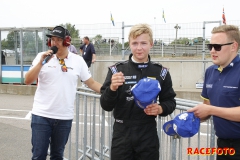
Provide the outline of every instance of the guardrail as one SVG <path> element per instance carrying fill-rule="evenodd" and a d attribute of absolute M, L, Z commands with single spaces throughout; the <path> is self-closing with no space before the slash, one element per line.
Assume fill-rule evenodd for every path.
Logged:
<path fill-rule="evenodd" d="M 72 134 L 69 139 L 69 159 L 84 160 L 88 159 L 101 160 L 110 160 L 112 132 L 112 128 L 114 120 L 111 112 L 105 112 L 101 107 L 99 101 L 100 95 L 96 94 L 91 90 L 87 88 L 79 87 L 76 96 L 76 114 L 75 119 L 76 125 L 73 125 Z M 215 139 L 215 133 L 213 127 L 212 119 L 202 123 L 201 124 L 199 131 L 196 135 L 191 138 L 183 138 L 176 136 L 173 137 L 166 135 L 162 129 L 163 124 L 168 121 L 174 118 L 178 114 L 187 110 L 190 108 L 195 106 L 201 102 L 194 101 L 183 99 L 176 98 L 177 105 L 175 110 L 170 116 L 164 117 L 156 117 L 158 133 L 160 148 L 159 146 L 159 151 L 160 155 L 159 160 L 194 160 L 192 159 L 201 160 L 205 159 L 213 160 L 215 157 L 215 155 L 208 154 L 202 155 L 196 152 L 195 149 L 206 148 L 216 148 Z M 75 143 L 75 147 L 72 146 L 72 141 L 76 142 Z"/>

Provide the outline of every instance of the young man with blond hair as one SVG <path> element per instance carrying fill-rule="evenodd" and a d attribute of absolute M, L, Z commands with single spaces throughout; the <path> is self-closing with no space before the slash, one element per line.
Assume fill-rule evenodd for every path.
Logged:
<path fill-rule="evenodd" d="M 210 51 L 211 57 L 214 64 L 206 70 L 204 84 L 201 96 L 204 100 L 204 104 L 200 104 L 193 108 L 188 111 L 193 113 L 198 117 L 203 120 L 207 119 L 211 116 L 213 116 L 213 121 L 216 135 L 218 138 L 217 142 L 218 148 L 222 148 L 228 149 L 232 148 L 236 151 L 234 155 L 227 154 L 217 155 L 217 160 L 240 160 L 240 59 L 238 53 L 240 41 L 240 34 L 238 26 L 228 25 L 222 25 L 217 27 L 213 28 L 210 43 L 206 45 Z"/>
<path fill-rule="evenodd" d="M 159 142 L 157 134 L 156 122 L 155 120 L 156 116 L 166 116 L 172 113 L 176 107 L 176 103 L 174 99 L 176 95 L 172 87 L 172 80 L 167 68 L 163 67 L 162 65 L 151 61 L 149 53 L 153 45 L 153 40 L 152 31 L 149 25 L 145 24 L 137 24 L 131 28 L 129 35 L 129 44 L 132 53 L 127 61 L 117 63 L 110 67 L 105 81 L 101 90 L 102 96 L 101 94 L 100 102 L 103 109 L 107 111 L 112 111 L 115 119 L 113 130 L 113 134 L 111 152 L 111 159 L 118 160 L 136 160 L 144 159 L 159 160 Z M 131 91 L 133 86 L 139 82 L 141 79 L 150 77 L 158 81 L 161 87 L 161 91 L 157 95 L 159 103 L 153 103 L 149 105 L 144 109 L 140 109 L 135 102 L 134 97 Z"/>

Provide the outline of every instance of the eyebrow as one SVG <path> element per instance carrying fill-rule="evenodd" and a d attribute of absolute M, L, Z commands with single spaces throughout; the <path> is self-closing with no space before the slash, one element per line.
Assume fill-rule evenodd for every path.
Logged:
<path fill-rule="evenodd" d="M 57 37 L 51 37 L 51 40 L 53 40 L 53 38 L 56 38 L 56 40 L 60 40 L 58 39 L 63 40 L 61 38 Z"/>

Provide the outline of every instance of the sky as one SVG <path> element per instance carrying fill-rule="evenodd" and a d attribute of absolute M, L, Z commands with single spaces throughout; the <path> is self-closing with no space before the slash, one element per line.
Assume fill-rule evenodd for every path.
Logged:
<path fill-rule="evenodd" d="M 53 26 L 64 23 L 79 24 L 111 23 L 110 18 L 110 11 L 112 14 L 115 22 L 125 22 L 125 24 L 147 23 L 151 24 L 156 23 L 164 23 L 162 17 L 162 10 L 164 10 L 165 14 L 166 23 L 180 23 L 199 22 L 217 20 L 221 20 L 223 6 L 225 10 L 225 15 L 227 20 L 239 20 L 240 18 L 238 14 L 236 14 L 239 8 L 240 2 L 239 0 L 203 0 L 199 1 L 189 0 L 149 0 L 145 1 L 141 0 L 123 0 L 119 1 L 109 0 L 93 0 L 89 1 L 71 0 L 66 1 L 60 0 L 43 0 L 39 1 L 35 0 L 0 0 L 0 18 L 1 20 L 0 27 L 25 27 L 48 26 Z"/>
<path fill-rule="evenodd" d="M 139 0 L 123 0 L 119 1 L 113 0 L 88 0 L 90 1 L 72 0 L 65 1 L 61 0 L 43 0 L 39 1 L 35 0 L 0 0 L 0 27 L 18 27 L 16 28 L 25 27 L 52 27 L 61 24 L 69 23 L 77 25 L 86 24 L 92 24 L 111 23 L 110 16 L 111 12 L 115 23 L 123 22 L 127 25 L 131 25 L 139 23 L 158 24 L 164 24 L 162 13 L 164 9 L 166 23 L 185 23 L 209 21 L 217 21 L 222 20 L 222 11 L 224 6 L 226 20 L 240 20 L 239 14 L 236 14 L 240 5 L 240 0 L 203 0 L 199 1 L 189 0 Z"/>

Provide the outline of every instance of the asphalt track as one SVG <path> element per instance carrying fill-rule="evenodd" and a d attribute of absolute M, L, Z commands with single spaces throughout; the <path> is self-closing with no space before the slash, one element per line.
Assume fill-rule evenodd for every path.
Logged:
<path fill-rule="evenodd" d="M 31 128 L 30 126 L 31 112 L 33 101 L 34 96 L 17 95 L 5 94 L 0 94 L 0 159 L 3 160 L 30 160 L 31 158 Z M 68 147 L 67 146 L 66 152 L 69 152 L 67 151 Z M 49 159 L 49 155 L 48 158 L 46 159 Z"/>

